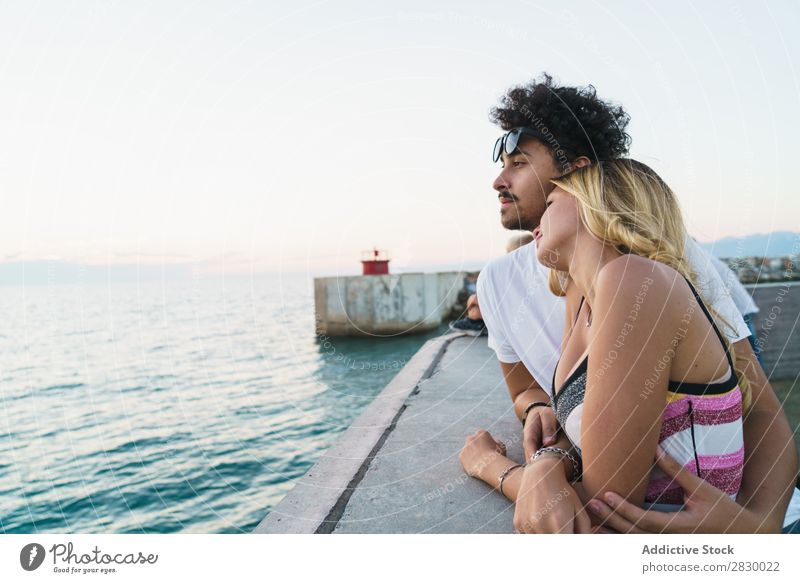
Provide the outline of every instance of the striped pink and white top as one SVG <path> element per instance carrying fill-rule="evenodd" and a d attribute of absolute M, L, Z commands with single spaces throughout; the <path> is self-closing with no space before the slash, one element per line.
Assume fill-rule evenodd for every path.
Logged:
<path fill-rule="evenodd" d="M 740 488 L 744 463 L 744 446 L 742 426 L 742 397 L 735 374 L 732 369 L 726 382 L 703 386 L 712 389 L 700 394 L 686 391 L 688 385 L 676 383 L 675 390 L 670 387 L 663 416 L 659 442 L 664 450 L 690 471 L 735 498 Z M 681 504 L 683 500 L 683 490 L 656 467 L 651 477 L 645 500 L 652 503 L 667 504 Z"/>
<path fill-rule="evenodd" d="M 666 406 L 663 412 L 659 443 L 666 452 L 689 470 L 735 499 L 741 485 L 744 462 L 744 444 L 742 424 L 742 396 L 729 352 L 725 350 L 730 368 L 723 381 L 716 380 L 709 383 L 692 383 L 669 381 Z M 581 417 L 586 386 L 588 355 L 558 390 L 554 392 L 553 406 L 560 424 L 577 450 L 581 452 Z M 657 467 L 652 471 L 645 498 L 648 506 L 659 505 L 667 509 L 683 503 L 683 490 Z M 721 343 L 725 346 L 722 336 L 699 295 L 691 283 L 687 281 L 704 313 L 711 323 Z"/>

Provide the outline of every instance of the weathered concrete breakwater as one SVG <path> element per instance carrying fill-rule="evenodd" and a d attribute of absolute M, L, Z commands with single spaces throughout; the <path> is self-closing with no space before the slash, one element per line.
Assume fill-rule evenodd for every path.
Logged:
<path fill-rule="evenodd" d="M 520 425 L 513 412 L 497 362 L 485 339 L 452 334 L 428 341 L 412 359 L 254 531 L 258 533 L 435 533 L 512 533 L 513 506 L 483 483 L 464 475 L 458 457 L 466 436 L 483 427 L 507 443 L 510 457 L 521 460 Z M 798 285 L 775 284 L 754 288 L 753 295 L 761 310 L 754 324 L 764 354 L 766 371 L 774 381 L 788 379 L 781 383 L 790 393 L 797 390 L 800 367 L 800 289 Z M 796 429 L 800 423 L 798 416 L 789 418 Z"/>
<path fill-rule="evenodd" d="M 428 331 L 437 327 L 465 302 L 466 285 L 470 276 L 475 279 L 478 275 L 463 271 L 434 273 L 413 273 L 315 278 L 314 282 L 316 325 L 316 333 L 330 336 L 373 336 L 402 334 Z"/>

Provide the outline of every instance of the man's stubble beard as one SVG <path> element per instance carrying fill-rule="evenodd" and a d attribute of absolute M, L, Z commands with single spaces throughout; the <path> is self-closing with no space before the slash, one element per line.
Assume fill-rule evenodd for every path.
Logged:
<path fill-rule="evenodd" d="M 540 216 L 538 220 L 519 212 L 519 203 L 514 203 L 508 208 L 501 211 L 501 225 L 508 230 L 516 230 L 533 231 L 539 224 Z"/>
<path fill-rule="evenodd" d="M 532 231 L 539 226 L 542 217 L 546 209 L 545 199 L 555 187 L 548 179 L 539 179 L 540 192 L 530 195 L 534 198 L 540 196 L 542 201 L 538 216 L 534 217 L 533 211 L 525 212 L 520 212 L 520 200 L 518 196 L 508 191 L 502 191 L 509 195 L 515 203 L 505 210 L 501 210 L 501 225 L 508 230 L 517 230 Z M 560 176 L 559 174 L 553 174 L 554 178 Z M 530 200 L 531 204 L 535 201 Z"/>

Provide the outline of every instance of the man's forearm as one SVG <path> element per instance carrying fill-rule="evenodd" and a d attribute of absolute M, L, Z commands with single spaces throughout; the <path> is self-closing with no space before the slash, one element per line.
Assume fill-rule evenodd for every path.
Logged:
<path fill-rule="evenodd" d="M 527 369 L 522 362 L 512 363 L 504 363 L 500 363 L 502 373 L 507 385 L 510 397 L 514 405 L 515 413 L 519 419 L 522 419 L 522 415 L 526 406 L 532 402 L 537 401 L 542 401 L 549 402 L 549 396 L 540 386 Z"/>
<path fill-rule="evenodd" d="M 797 456 L 791 430 L 785 416 L 782 411 L 774 412 L 756 410 L 750 413 L 744 426 L 745 450 L 745 470 L 737 501 L 747 509 L 765 517 L 765 521 L 770 523 L 772 530 L 781 526 L 795 484 L 797 469 Z"/>
<path fill-rule="evenodd" d="M 514 407 L 515 413 L 520 420 L 522 420 L 525 409 L 531 402 L 550 402 L 550 397 L 543 389 L 536 387 L 532 387 L 520 393 L 514 401 Z"/>
<path fill-rule="evenodd" d="M 753 398 L 752 406 L 745 416 L 743 425 L 745 448 L 745 463 L 743 477 L 737 501 L 749 510 L 762 516 L 771 530 L 782 525 L 785 512 L 792 494 L 797 474 L 797 454 L 791 429 L 780 402 L 772 389 L 747 340 L 735 343 L 738 368 L 743 371 L 750 385 Z"/>

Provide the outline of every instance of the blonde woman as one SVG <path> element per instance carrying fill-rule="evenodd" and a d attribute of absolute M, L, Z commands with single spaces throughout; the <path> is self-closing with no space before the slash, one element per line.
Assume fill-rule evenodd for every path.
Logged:
<path fill-rule="evenodd" d="M 697 293 L 683 255 L 686 233 L 677 201 L 668 186 L 646 165 L 627 158 L 589 165 L 552 182 L 557 186 L 547 197 L 547 207 L 535 236 L 538 260 L 551 269 L 551 289 L 579 306 L 565 328 L 561 357 L 554 374 L 552 405 L 563 431 L 554 445 L 540 450 L 523 468 L 498 455 L 493 456 L 491 470 L 469 463 L 466 471 L 477 476 L 499 476 L 486 481 L 502 481 L 506 495 L 517 502 L 514 524 L 519 532 L 587 532 L 600 521 L 585 502 L 612 490 L 634 505 L 665 510 L 679 510 L 685 494 L 681 486 L 705 481 L 735 500 L 741 483 L 745 455 L 741 416 L 749 405 L 749 389 L 734 370 L 734 357 L 712 314 Z M 748 512 L 730 515 L 729 532 L 756 532 L 762 528 Z M 662 449 L 682 467 L 670 473 L 682 475 L 677 483 L 654 466 L 654 458 Z M 502 447 L 485 431 L 471 438 L 502 453 Z"/>

